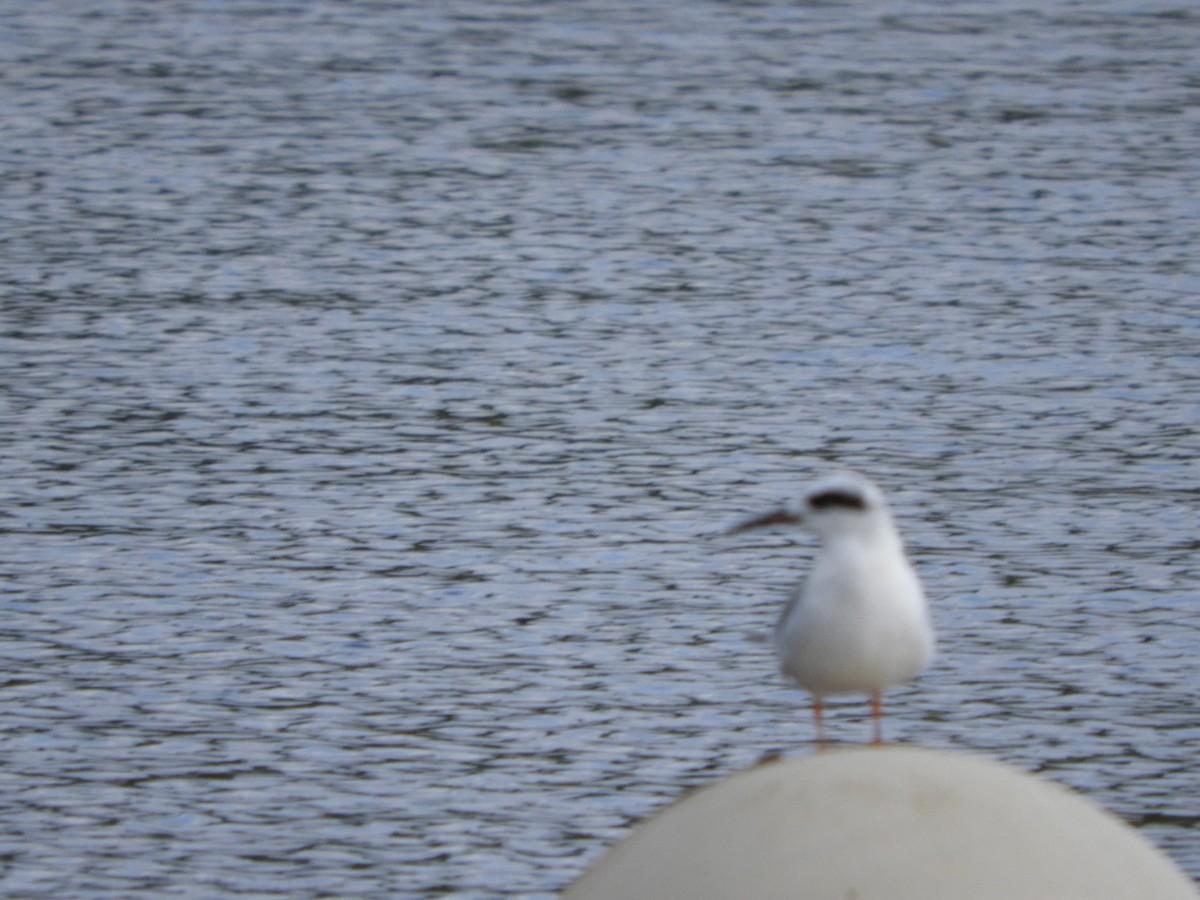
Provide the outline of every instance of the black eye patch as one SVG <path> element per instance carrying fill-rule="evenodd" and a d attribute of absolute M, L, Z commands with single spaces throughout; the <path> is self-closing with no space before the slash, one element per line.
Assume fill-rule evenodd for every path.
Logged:
<path fill-rule="evenodd" d="M 810 507 L 816 510 L 823 510 L 837 508 L 860 510 L 866 510 L 866 503 L 863 497 L 859 494 L 848 491 L 832 489 L 810 496 L 807 501 Z"/>

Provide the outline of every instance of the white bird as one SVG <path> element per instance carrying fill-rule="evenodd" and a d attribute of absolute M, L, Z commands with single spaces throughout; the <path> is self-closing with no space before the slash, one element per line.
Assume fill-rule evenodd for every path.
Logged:
<path fill-rule="evenodd" d="M 909 681 L 926 668 L 933 655 L 934 635 L 922 586 L 906 556 L 903 544 L 881 491 L 867 479 L 855 472 L 842 472 L 816 481 L 804 494 L 798 509 L 785 507 L 741 522 L 729 530 L 731 534 L 774 525 L 799 525 L 822 541 L 822 547 L 807 577 L 784 608 L 776 624 L 772 639 L 783 673 L 811 693 L 819 749 L 824 747 L 823 698 L 829 694 L 868 693 L 871 697 L 874 726 L 873 744 L 882 744 L 882 694 L 887 687 Z"/>

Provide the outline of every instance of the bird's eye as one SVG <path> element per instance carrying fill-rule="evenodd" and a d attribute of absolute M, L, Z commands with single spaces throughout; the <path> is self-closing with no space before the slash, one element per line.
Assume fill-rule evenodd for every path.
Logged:
<path fill-rule="evenodd" d="M 809 497 L 807 502 L 813 510 L 822 510 L 838 508 L 860 510 L 866 510 L 866 502 L 861 495 L 853 492 L 833 489 L 820 492 Z"/>

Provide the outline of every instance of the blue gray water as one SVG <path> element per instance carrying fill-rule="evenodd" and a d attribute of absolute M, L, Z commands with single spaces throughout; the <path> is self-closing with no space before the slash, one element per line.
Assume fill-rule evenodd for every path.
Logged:
<path fill-rule="evenodd" d="M 929 674 L 889 697 L 890 738 L 995 757 L 1079 789 L 1135 826 L 1200 877 L 1199 548 L 1200 413 L 1200 15 L 1185 4 L 1104 0 L 1042 4 L 1014 2 L 454 2 L 446 4 L 182 2 L 0 3 L 0 285 L 0 575 L 5 683 L 0 731 L 0 886 L 7 897 L 550 897 L 646 813 L 771 751 L 812 752 L 806 698 L 779 680 L 764 634 L 814 548 L 798 534 L 722 538 L 721 526 L 791 495 L 829 465 L 858 466 L 887 489 L 933 601 L 941 654 Z M 850 698 L 829 713 L 835 740 L 867 740 L 866 705 Z"/>

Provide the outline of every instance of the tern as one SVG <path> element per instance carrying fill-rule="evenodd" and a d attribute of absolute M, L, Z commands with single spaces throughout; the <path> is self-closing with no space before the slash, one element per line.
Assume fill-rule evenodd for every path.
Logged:
<path fill-rule="evenodd" d="M 826 694 L 869 693 L 874 727 L 872 744 L 882 745 L 883 692 L 886 688 L 912 680 L 928 666 L 935 642 L 927 603 L 918 577 L 906 555 L 903 544 L 881 490 L 861 474 L 846 471 L 817 480 L 804 493 L 797 507 L 783 507 L 742 521 L 728 530 L 731 535 L 776 525 L 798 525 L 822 542 L 810 572 L 784 607 L 771 637 L 783 674 L 811 693 L 818 748 L 824 749 L 823 714 Z"/>

